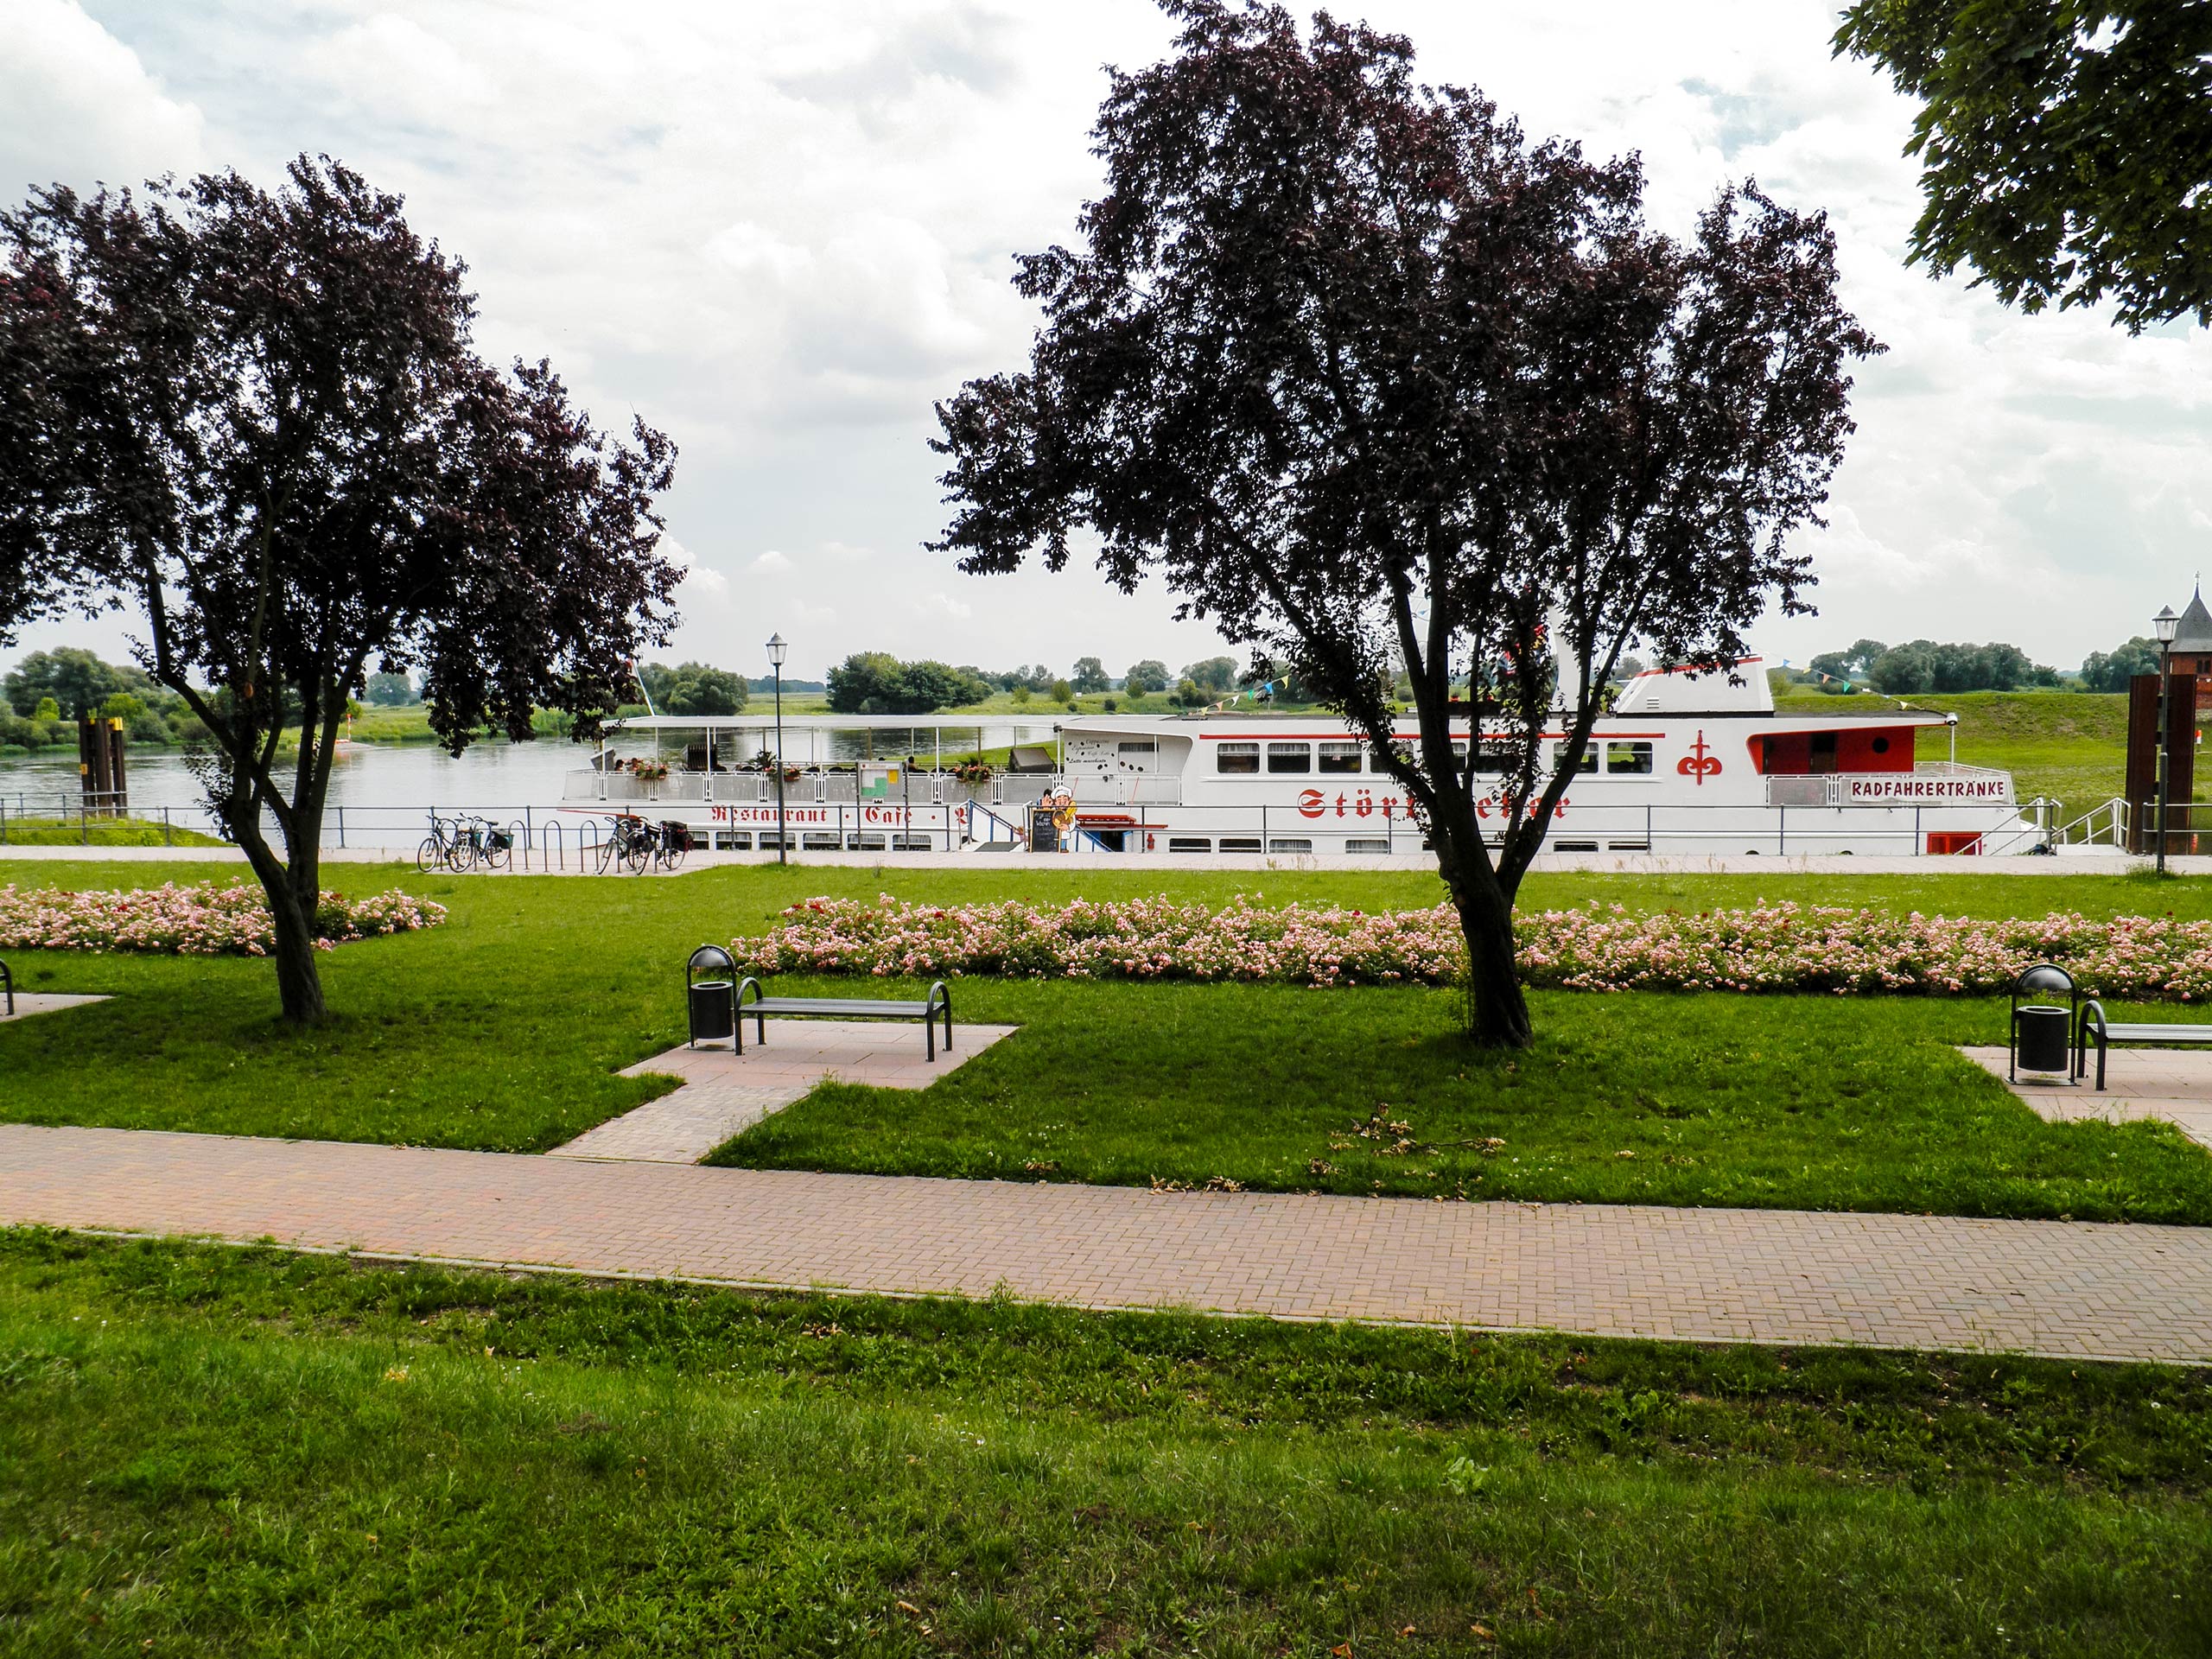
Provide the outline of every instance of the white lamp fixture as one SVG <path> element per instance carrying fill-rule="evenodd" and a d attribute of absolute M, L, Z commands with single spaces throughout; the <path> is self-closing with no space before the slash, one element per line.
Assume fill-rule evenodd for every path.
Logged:
<path fill-rule="evenodd" d="M 768 658 L 772 665 L 779 667 L 786 659 L 788 647 L 779 633 L 772 634 L 766 645 Z M 2170 628 L 2165 637 L 2171 638 Z"/>
<path fill-rule="evenodd" d="M 2176 637 L 2179 618 L 2169 607 L 2163 607 L 2152 620 L 2155 637 L 2161 645 L 2171 645 Z"/>

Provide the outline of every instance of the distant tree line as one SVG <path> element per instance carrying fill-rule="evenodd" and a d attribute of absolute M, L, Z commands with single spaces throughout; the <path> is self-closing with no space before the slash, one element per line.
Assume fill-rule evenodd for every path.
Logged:
<path fill-rule="evenodd" d="M 1921 639 L 1894 645 L 1863 638 L 1847 650 L 1823 653 L 1812 658 L 1808 667 L 1826 692 L 1845 696 L 1868 686 L 1888 696 L 2058 687 L 2064 682 L 2056 670 L 2034 663 L 2018 647 L 2007 644 L 1941 643 Z"/>
<path fill-rule="evenodd" d="M 152 746 L 205 740 L 206 729 L 179 695 L 163 689 L 136 665 L 109 664 L 87 649 L 62 647 L 26 655 L 0 682 L 7 709 L 0 714 L 0 747 L 30 750 L 76 745 L 75 721 L 83 715 L 122 719 L 130 741 Z"/>

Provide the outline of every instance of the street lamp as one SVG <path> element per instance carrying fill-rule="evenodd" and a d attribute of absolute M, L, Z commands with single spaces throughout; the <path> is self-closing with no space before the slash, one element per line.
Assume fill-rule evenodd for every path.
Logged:
<path fill-rule="evenodd" d="M 776 775 L 779 864 L 786 864 L 788 839 L 785 807 L 784 758 L 782 749 L 780 672 L 789 648 L 778 632 L 767 641 L 766 648 L 774 678 L 775 739 L 774 766 Z"/>
<path fill-rule="evenodd" d="M 2169 747 L 2168 742 L 2171 647 L 2177 632 L 2178 618 L 2170 607 L 2163 607 L 2153 620 L 2154 633 L 2159 647 L 2159 690 L 2157 708 L 2157 839 L 2156 869 L 2160 875 L 2164 874 L 2169 798 Z"/>

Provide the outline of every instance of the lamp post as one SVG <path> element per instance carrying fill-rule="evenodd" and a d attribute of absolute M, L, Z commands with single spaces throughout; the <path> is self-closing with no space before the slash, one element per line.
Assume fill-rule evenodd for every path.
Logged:
<path fill-rule="evenodd" d="M 2164 874 L 2170 789 L 2169 712 L 2171 648 L 2177 630 L 2178 618 L 2170 607 L 2163 607 L 2153 620 L 2154 633 L 2159 647 L 2159 690 L 2157 706 L 2157 756 L 2156 869 L 2160 875 Z"/>
<path fill-rule="evenodd" d="M 766 647 L 774 680 L 775 736 L 774 762 L 776 776 L 779 865 L 787 863 L 787 827 L 786 823 L 785 771 L 782 742 L 780 694 L 780 671 L 787 655 L 788 647 L 779 633 L 772 634 Z"/>

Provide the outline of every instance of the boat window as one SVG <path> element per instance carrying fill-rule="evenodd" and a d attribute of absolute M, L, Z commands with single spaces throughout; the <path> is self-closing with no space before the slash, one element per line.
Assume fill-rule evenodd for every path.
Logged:
<path fill-rule="evenodd" d="M 1599 757 L 1597 745 L 1586 744 L 1573 770 L 1579 773 L 1593 774 L 1599 770 Z M 1555 747 L 1554 756 L 1554 770 L 1565 767 L 1568 747 L 1562 744 Z"/>
<path fill-rule="evenodd" d="M 1324 773 L 1358 773 L 1361 770 L 1362 745 L 1355 741 L 1324 741 L 1319 744 L 1318 772 Z"/>
<path fill-rule="evenodd" d="M 1149 754 L 1157 753 L 1157 740 L 1122 741 L 1118 743 L 1118 753 L 1124 755 L 1132 754 Z"/>
<path fill-rule="evenodd" d="M 1649 775 L 1654 771 L 1653 746 L 1649 741 L 1613 741 L 1605 744 L 1605 769 L 1608 774 Z"/>
<path fill-rule="evenodd" d="M 1516 746 L 1508 740 L 1484 741 L 1479 746 L 1475 757 L 1474 770 L 1478 774 L 1504 775 L 1517 769 Z"/>
<path fill-rule="evenodd" d="M 1224 853 L 1260 853 L 1263 849 L 1259 837 L 1237 837 L 1224 836 L 1218 842 L 1218 850 Z"/>
<path fill-rule="evenodd" d="M 1255 774 L 1259 772 L 1259 745 L 1255 742 L 1222 742 L 1217 747 L 1217 769 L 1220 773 Z"/>
<path fill-rule="evenodd" d="M 1271 773 L 1305 773 L 1313 771 L 1312 745 L 1302 742 L 1270 742 L 1268 746 L 1268 771 Z"/>
<path fill-rule="evenodd" d="M 1168 851 L 1172 853 L 1211 853 L 1212 843 L 1210 838 L 1171 837 L 1168 842 Z"/>
<path fill-rule="evenodd" d="M 1270 852 L 1277 854 L 1310 855 L 1314 849 L 1311 838 L 1276 838 L 1269 839 L 1268 847 Z"/>
<path fill-rule="evenodd" d="M 1392 850 L 1390 840 L 1384 838 L 1347 838 L 1344 844 L 1344 850 L 1347 855 L 1386 854 Z"/>

